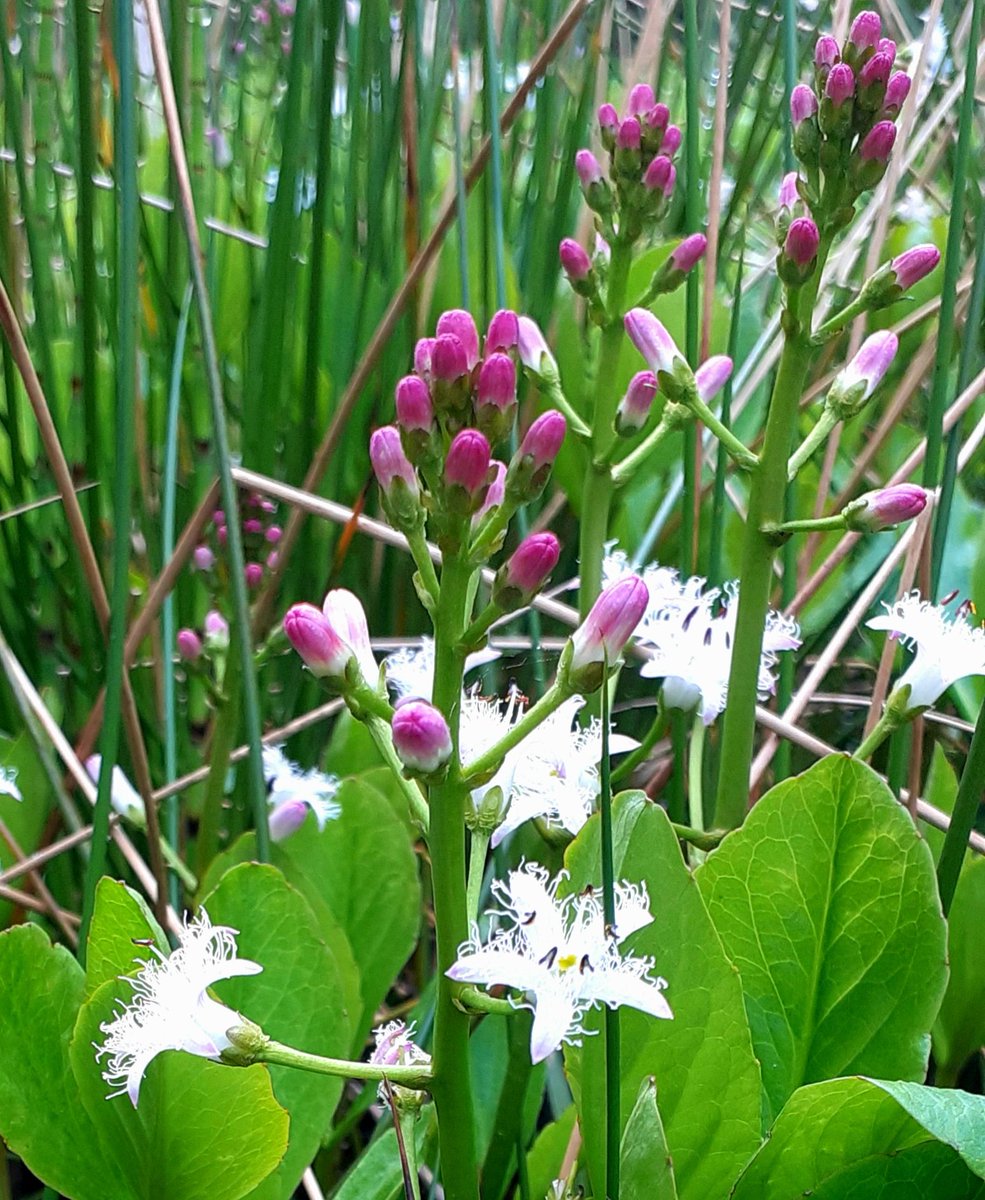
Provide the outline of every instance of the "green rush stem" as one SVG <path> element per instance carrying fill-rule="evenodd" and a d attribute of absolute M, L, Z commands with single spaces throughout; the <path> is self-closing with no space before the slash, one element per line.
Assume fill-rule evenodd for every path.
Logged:
<path fill-rule="evenodd" d="M 614 383 L 623 343 L 623 307 L 632 257 L 630 248 L 617 238 L 612 247 L 606 298 L 607 323 L 602 332 L 596 379 L 596 391 L 591 418 L 593 460 L 585 484 L 579 545 L 580 563 L 579 607 L 581 619 L 585 618 L 600 591 L 603 548 L 608 536 L 609 519 L 613 493 L 613 481 L 608 467 L 593 465 L 604 462 L 616 436 L 613 425 L 619 399 Z"/>
<path fill-rule="evenodd" d="M 197 876 L 186 866 L 173 846 L 163 835 L 160 840 L 160 845 L 163 859 L 173 872 L 175 879 L 184 885 L 191 897 L 196 893 L 198 886 Z"/>
<path fill-rule="evenodd" d="M 477 920 L 478 907 L 484 874 L 486 857 L 491 834 L 481 830 L 473 830 L 471 837 L 469 860 L 467 894 L 467 914 L 470 925 Z"/>
<path fill-rule="evenodd" d="M 425 587 L 433 601 L 437 600 L 439 589 L 438 579 L 423 532 L 417 530 L 406 535 L 411 553 Z"/>
<path fill-rule="evenodd" d="M 440 1139 L 442 1180 L 448 1200 L 478 1200 L 478 1185 L 469 1053 L 469 1018 L 455 1002 L 455 986 L 445 973 L 456 960 L 458 946 L 468 938 L 468 919 L 466 903 L 465 806 L 470 802 L 468 787 L 463 782 L 459 764 L 459 734 L 464 654 L 460 644 L 468 618 L 467 599 L 472 568 L 456 556 L 447 556 L 442 566 L 440 594 L 434 618 L 435 654 L 433 703 L 447 719 L 453 746 L 448 779 L 429 788 L 431 819 L 429 838 L 437 951 L 437 994 L 433 1047 L 433 1093 L 437 1111 Z"/>
<path fill-rule="evenodd" d="M 509 750 L 520 743 L 529 733 L 546 719 L 572 694 L 555 683 L 527 712 L 521 720 L 515 723 L 499 741 L 474 760 L 463 767 L 461 774 L 464 781 L 468 784 L 475 777 L 483 775 L 497 766 Z"/>
<path fill-rule="evenodd" d="M 887 769 L 887 783 L 894 795 L 899 799 L 906 781 L 912 730 L 909 724 L 905 724 L 892 731 L 891 736 Z"/>
<path fill-rule="evenodd" d="M 852 757 L 860 761 L 868 761 L 881 744 L 899 727 L 899 719 L 894 715 L 884 712 L 877 723 L 854 751 Z"/>
<path fill-rule="evenodd" d="M 395 1130 L 400 1150 L 404 1177 L 405 1196 L 410 1200 L 421 1200 L 420 1186 L 415 1135 L 415 1128 L 419 1115 L 417 1111 L 408 1109 L 393 1102 Z"/>
<path fill-rule="evenodd" d="M 208 866 L 218 849 L 221 827 L 224 795 L 230 755 L 235 744 L 240 712 L 239 700 L 241 691 L 241 666 L 231 643 L 223 684 L 226 700 L 222 707 L 217 707 L 210 750 L 210 763 L 198 832 L 196 861 L 198 875 L 203 878 Z M 233 642 L 241 636 L 241 632 L 234 630 L 232 634 Z"/>
<path fill-rule="evenodd" d="M 684 0 L 685 76 L 685 229 L 689 234 L 698 231 L 701 200 L 699 158 L 700 117 L 699 112 L 699 90 L 701 85 L 700 34 L 697 0 Z M 695 423 L 689 422 L 684 428 L 680 563 L 683 577 L 690 576 L 695 571 L 697 552 L 697 514 L 695 502 L 700 486 L 699 434 Z M 688 362 L 694 370 L 698 365 L 700 321 L 699 310 L 698 270 L 688 272 L 685 287 L 685 351 Z"/>
<path fill-rule="evenodd" d="M 708 580 L 711 585 L 719 585 L 723 580 L 722 557 L 725 523 L 725 512 L 727 453 L 720 441 L 716 453 L 716 464 L 712 498 L 711 528 L 709 537 Z M 740 233 L 739 256 L 735 285 L 732 294 L 732 307 L 728 343 L 728 354 L 734 361 L 737 356 L 739 326 L 741 317 L 741 309 L 745 246 L 744 233 Z M 725 427 L 730 427 L 733 392 L 733 380 L 730 375 L 723 392 L 720 420 Z"/>
<path fill-rule="evenodd" d="M 666 715 L 662 702 L 662 697 L 658 696 L 655 714 L 652 722 L 640 745 L 627 756 L 611 773 L 611 784 L 618 784 L 630 777 L 635 768 L 645 761 L 666 727 Z"/>
<path fill-rule="evenodd" d="M 410 813 L 426 836 L 430 821 L 428 806 L 418 784 L 404 775 L 402 766 L 393 746 L 390 725 L 380 716 L 373 714 L 367 714 L 362 719 L 377 748 L 397 783 L 407 802 Z"/>
<path fill-rule="evenodd" d="M 607 1200 L 618 1200 L 620 1185 L 620 1151 L 621 1129 L 620 1094 L 621 1074 L 619 1024 L 618 1010 L 606 1006 L 603 1013 L 605 1044 L 605 1083 L 606 1105 L 605 1121 L 606 1163 L 605 1172 Z M 601 689 L 601 755 L 599 767 L 600 797 L 601 867 L 605 926 L 610 929 L 615 928 L 614 858 L 612 824 L 612 799 L 609 754 L 610 701 L 608 686 L 604 683 Z M 609 675 L 605 669 L 603 679 Z"/>
<path fill-rule="evenodd" d="M 965 764 L 937 868 L 938 885 L 944 914 L 948 914 L 957 884 L 968 841 L 985 788 L 985 705 L 979 714 Z"/>
<path fill-rule="evenodd" d="M 702 777 L 705 737 L 705 726 L 700 714 L 696 714 L 692 729 L 689 748 L 688 773 L 688 809 L 691 828 L 700 832 L 705 830 Z"/>
<path fill-rule="evenodd" d="M 414 1089 L 426 1089 L 430 1087 L 432 1072 L 425 1066 L 383 1066 L 322 1056 L 303 1051 L 272 1040 L 255 1052 L 254 1061 L 289 1067 L 314 1073 L 353 1079 L 381 1081 L 386 1078 L 393 1084 Z"/>

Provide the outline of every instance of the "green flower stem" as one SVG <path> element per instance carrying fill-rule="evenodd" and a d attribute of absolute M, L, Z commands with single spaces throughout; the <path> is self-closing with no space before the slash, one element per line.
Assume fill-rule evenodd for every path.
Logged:
<path fill-rule="evenodd" d="M 218 849 L 223 817 L 223 803 L 230 756 L 235 745 L 240 712 L 241 676 L 241 658 L 233 652 L 228 658 L 223 684 L 227 701 L 217 708 L 213 725 L 209 770 L 198 830 L 196 864 L 198 876 L 202 878 Z M 232 635 L 234 639 L 241 636 L 241 632 L 234 628 Z"/>
<path fill-rule="evenodd" d="M 413 558 L 425 588 L 434 603 L 438 601 L 439 586 L 436 572 L 423 531 L 419 529 L 405 534 Z"/>
<path fill-rule="evenodd" d="M 426 1066 L 382 1066 L 373 1064 L 326 1057 L 302 1051 L 275 1041 L 271 1040 L 260 1049 L 256 1051 L 254 1061 L 285 1066 L 320 1074 L 353 1079 L 380 1081 L 386 1079 L 394 1084 L 413 1089 L 429 1089 L 432 1078 L 432 1070 Z"/>
<path fill-rule="evenodd" d="M 841 332 L 847 325 L 857 317 L 869 311 L 871 306 L 870 301 L 866 298 L 863 290 L 855 299 L 817 328 L 811 338 L 813 346 L 821 346 Z"/>
<path fill-rule="evenodd" d="M 869 760 L 877 748 L 894 732 L 901 726 L 901 719 L 897 714 L 887 709 L 882 715 L 877 723 L 852 754 L 853 758 L 863 761 Z"/>
<path fill-rule="evenodd" d="M 493 996 L 471 985 L 461 985 L 456 992 L 456 1002 L 465 1012 L 508 1016 L 516 1013 L 519 1009 L 507 999 Z"/>
<path fill-rule="evenodd" d="M 636 767 L 646 760 L 650 752 L 665 730 L 667 722 L 662 700 L 660 695 L 653 721 L 639 746 L 634 750 L 612 771 L 611 781 L 614 786 L 630 776 Z"/>
<path fill-rule="evenodd" d="M 478 565 L 485 561 L 497 539 L 504 533 L 517 510 L 518 505 L 507 496 L 501 504 L 490 512 L 479 527 L 469 549 L 469 558 L 472 563 Z"/>
<path fill-rule="evenodd" d="M 583 440 L 591 440 L 592 430 L 577 412 L 568 400 L 561 387 L 559 379 L 552 379 L 544 388 L 542 393 L 548 401 L 564 415 L 568 423 L 570 431 Z"/>
<path fill-rule="evenodd" d="M 350 710 L 357 719 L 364 720 L 369 716 L 377 717 L 388 726 L 392 720 L 394 709 L 387 699 L 374 688 L 364 681 L 359 685 L 350 689 L 345 692 L 344 698 Z M 329 694 L 334 694 L 331 688 Z"/>
<path fill-rule="evenodd" d="M 462 769 L 462 778 L 467 788 L 498 766 L 508 751 L 517 745 L 534 729 L 560 707 L 572 694 L 555 682 L 534 706 L 530 708 L 521 720 L 512 726 L 502 739 Z"/>
<path fill-rule="evenodd" d="M 787 467 L 787 475 L 788 481 L 792 481 L 821 444 L 826 441 L 828 437 L 837 424 L 839 419 L 834 410 L 826 407 L 820 415 L 816 423 L 807 436 L 790 458 Z"/>
<path fill-rule="evenodd" d="M 728 831 L 718 830 L 706 831 L 689 826 L 671 822 L 671 826 L 678 839 L 704 851 L 709 851 L 716 848 L 721 842 Z"/>
<path fill-rule="evenodd" d="M 614 487 L 611 470 L 604 464 L 616 437 L 613 425 L 620 398 L 615 387 L 615 383 L 623 341 L 623 311 L 632 257 L 631 247 L 618 238 L 613 242 L 607 282 L 606 301 L 607 323 L 602 332 L 596 376 L 596 391 L 591 418 L 592 452 L 593 463 L 588 472 L 583 499 L 579 549 L 580 559 L 580 582 L 579 597 L 580 617 L 584 619 L 601 590 L 601 569 L 604 545 L 608 537 L 609 518 Z"/>
<path fill-rule="evenodd" d="M 946 917 L 951 906 L 968 843 L 981 800 L 985 775 L 985 705 L 978 717 L 937 868 L 937 874 L 942 907 Z"/>
<path fill-rule="evenodd" d="M 611 477 L 614 488 L 619 488 L 633 478 L 638 467 L 647 460 L 653 451 L 676 427 L 675 423 L 662 418 L 656 427 L 642 442 L 611 469 Z M 610 450 L 610 456 L 617 451 L 618 446 L 614 445 Z"/>
<path fill-rule="evenodd" d="M 467 892 L 467 913 L 470 926 L 476 921 L 488 847 L 492 835 L 488 832 L 477 829 L 472 832 L 470 850 Z"/>
<path fill-rule="evenodd" d="M 796 533 L 822 531 L 845 528 L 844 517 L 840 514 L 834 514 L 827 517 L 785 521 L 773 528 L 764 530 L 776 537 Z"/>
<path fill-rule="evenodd" d="M 494 602 L 490 602 L 464 633 L 462 640 L 463 648 L 470 653 L 484 638 L 491 626 L 504 614 L 504 610 Z"/>
<path fill-rule="evenodd" d="M 745 445 L 712 411 L 704 400 L 694 392 L 685 402 L 690 410 L 718 440 L 729 455 L 741 469 L 752 470 L 759 464 L 758 456 Z"/>
<path fill-rule="evenodd" d="M 407 802 L 410 813 L 426 837 L 429 828 L 430 816 L 427 802 L 418 784 L 404 775 L 402 765 L 393 746 L 390 724 L 377 715 L 369 714 L 362 719 L 385 763 L 389 768 Z"/>
<path fill-rule="evenodd" d="M 447 1200 L 479 1200 L 469 1052 L 469 1018 L 455 1002 L 455 984 L 445 975 L 456 959 L 459 945 L 468 938 L 464 813 L 470 797 L 459 766 L 459 733 L 464 657 L 461 642 L 468 619 L 467 599 L 473 567 L 456 556 L 447 556 L 443 562 L 438 603 L 434 616 L 435 658 L 433 702 L 446 718 L 453 745 L 450 768 L 446 780 L 429 788 L 431 819 L 429 838 L 437 948 L 437 996 L 433 1049 L 433 1083 L 431 1089 L 437 1108 L 443 1183 Z"/>
<path fill-rule="evenodd" d="M 160 845 L 163 859 L 179 878 L 189 895 L 194 895 L 198 888 L 198 879 L 184 863 L 177 852 L 164 836 L 160 837 Z"/>

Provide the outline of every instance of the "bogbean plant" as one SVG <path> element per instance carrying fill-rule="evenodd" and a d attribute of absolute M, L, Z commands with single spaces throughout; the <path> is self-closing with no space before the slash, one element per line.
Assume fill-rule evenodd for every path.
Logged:
<path fill-rule="evenodd" d="M 17 999 L 6 1019 L 0 1074 L 0 1133 L 41 1177 L 70 1196 L 289 1196 L 327 1132 L 345 1078 L 377 1084 L 395 1127 L 357 1162 L 340 1196 L 418 1195 L 422 1151 L 450 1200 L 504 1195 L 515 1170 L 520 1195 L 772 1200 L 800 1195 L 973 1197 L 985 1189 L 985 1101 L 925 1084 L 932 1033 L 938 1072 L 950 1081 L 979 1041 L 965 1037 L 975 1001 L 958 983 L 947 991 L 946 936 L 929 844 L 864 759 L 892 729 L 934 703 L 957 677 L 985 670 L 985 632 L 911 594 L 869 622 L 917 651 L 856 756 L 833 756 L 774 788 L 746 815 L 755 700 L 771 690 L 778 656 L 799 646 L 797 625 L 768 608 L 774 553 L 784 539 L 817 527 L 876 532 L 918 515 L 928 496 L 905 482 L 865 495 L 823 520 L 785 517 L 786 487 L 838 423 L 865 410 L 897 351 L 893 333 L 873 333 L 835 379 L 803 444 L 791 447 L 811 358 L 855 317 L 890 304 L 937 264 L 937 251 L 919 246 L 886 263 L 837 314 L 816 319 L 822 268 L 860 198 L 886 171 L 908 82 L 874 12 L 860 13 L 842 46 L 826 35 L 816 45 L 814 86 L 795 87 L 790 105 L 799 170 L 783 181 L 777 226 L 783 348 L 760 449 L 744 446 L 710 408 L 733 364 L 717 355 L 693 370 L 647 305 L 679 285 L 705 249 L 700 234 L 684 240 L 627 312 L 628 269 L 668 205 L 681 135 L 647 86 L 634 87 L 624 117 L 605 104 L 598 114 L 608 170 L 584 150 L 575 164 L 599 232 L 594 255 L 566 240 L 560 259 L 597 332 L 595 409 L 581 414 L 569 402 L 545 338 L 528 318 L 497 312 L 482 342 L 468 312 L 444 312 L 396 390 L 396 422 L 373 433 L 369 452 L 387 519 L 405 539 L 434 641 L 377 663 L 362 602 L 344 589 L 288 609 L 283 629 L 306 666 L 369 732 L 385 767 L 342 783 L 300 772 L 277 750 L 269 754 L 274 865 L 253 864 L 250 834 L 214 862 L 172 950 L 146 909 L 121 884 L 101 883 L 84 972 L 31 926 L 0 938 L 0 974 Z M 612 495 L 667 433 L 698 420 L 722 443 L 750 488 L 740 580 L 715 590 L 658 563 L 634 572 L 624 551 L 605 552 Z M 580 549 L 582 620 L 559 656 L 552 685 L 532 705 L 514 689 L 501 703 L 467 682 L 495 623 L 532 603 L 560 559 L 555 535 L 535 532 L 505 553 L 519 512 L 542 494 L 565 436 L 582 439 L 591 454 Z M 660 679 L 662 706 L 692 712 L 690 827 L 678 826 L 640 790 L 610 796 L 608 754 L 633 750 L 615 772 L 625 778 L 650 749 L 610 730 L 607 700 L 632 637 L 643 677 Z M 410 843 L 421 845 L 429 866 L 435 941 L 434 973 L 419 1002 L 420 1032 L 396 1018 L 378 1026 L 368 1062 L 357 1053 L 418 933 L 420 894 Z M 704 831 L 700 753 L 704 728 L 725 713 L 717 830 Z M 574 1105 L 544 1130 L 528 1160 L 548 1059 L 560 1049 Z M 517 422 L 521 371 L 549 405 L 506 450 Z M 647 363 L 620 399 L 610 388 L 626 334 Z M 539 858 L 507 853 L 520 825 Z M 491 1070 L 501 1098 L 483 1115 Z M 597 693 L 602 720 L 578 710 Z M 120 811 L 141 805 L 120 783 Z M 489 920 L 479 909 L 491 874 Z"/>

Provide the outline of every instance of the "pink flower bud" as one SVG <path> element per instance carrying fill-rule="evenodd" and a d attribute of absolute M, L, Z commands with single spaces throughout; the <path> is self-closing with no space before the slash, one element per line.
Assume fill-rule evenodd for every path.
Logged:
<path fill-rule="evenodd" d="M 887 84 L 892 69 L 893 61 L 888 55 L 877 53 L 866 62 L 859 74 L 859 88 L 868 88 L 880 84 Z"/>
<path fill-rule="evenodd" d="M 420 376 L 416 374 L 403 377 L 397 384 L 395 398 L 397 420 L 401 428 L 406 431 L 421 430 L 429 433 L 433 425 L 434 413 L 430 394 L 426 384 Z"/>
<path fill-rule="evenodd" d="M 601 131 L 615 136 L 619 123 L 618 112 L 612 104 L 608 103 L 603 103 L 599 108 L 597 114 L 598 123 Z"/>
<path fill-rule="evenodd" d="M 222 509 L 218 509 L 213 512 L 212 519 L 213 523 L 217 526 L 221 526 L 226 524 L 225 515 L 224 511 Z"/>
<path fill-rule="evenodd" d="M 643 115 L 644 124 L 650 128 L 661 131 L 666 130 L 669 122 L 670 116 L 669 108 L 664 103 L 657 103 Z"/>
<path fill-rule="evenodd" d="M 903 71 L 892 73 L 887 84 L 884 102 L 885 111 L 893 116 L 898 115 L 909 92 L 911 85 L 910 77 Z"/>
<path fill-rule="evenodd" d="M 875 333 L 865 340 L 853 358 L 839 374 L 832 387 L 833 392 L 844 393 L 860 384 L 864 385 L 861 397 L 863 401 L 870 397 L 892 364 L 898 348 L 898 337 L 887 329 Z"/>
<path fill-rule="evenodd" d="M 644 615 L 649 601 L 648 589 L 642 578 L 629 574 L 602 591 L 583 623 L 571 636 L 572 652 L 570 671 L 574 673 L 604 662 L 613 666 Z"/>
<path fill-rule="evenodd" d="M 181 628 L 176 635 L 176 647 L 181 658 L 187 662 L 194 662 L 200 657 L 203 651 L 203 644 L 197 633 L 189 628 Z"/>
<path fill-rule="evenodd" d="M 452 743 L 449 729 L 443 716 L 438 709 L 425 701 L 411 699 L 398 706 L 392 718 L 392 732 L 394 748 L 403 765 L 413 772 L 427 775 L 435 772 L 448 761 L 452 753 Z"/>
<path fill-rule="evenodd" d="M 467 362 L 467 369 L 471 370 L 479 360 L 479 343 L 478 332 L 472 317 L 466 310 L 450 310 L 441 314 L 437 322 L 436 331 L 437 335 L 450 334 L 457 337 L 465 351 Z"/>
<path fill-rule="evenodd" d="M 453 382 L 467 374 L 470 369 L 467 352 L 459 338 L 453 334 L 445 333 L 434 339 L 431 349 L 431 374 L 433 379 L 445 382 Z"/>
<path fill-rule="evenodd" d="M 935 269 L 940 259 L 940 254 L 936 247 L 931 244 L 922 244 L 905 251 L 892 259 L 890 265 L 895 277 L 896 284 L 903 290 L 907 290 Z"/>
<path fill-rule="evenodd" d="M 344 642 L 356 659 L 363 677 L 369 685 L 376 687 L 379 671 L 372 648 L 365 611 L 359 599 L 348 589 L 339 588 L 330 590 L 325 597 L 322 610 L 325 618 L 340 639 Z"/>
<path fill-rule="evenodd" d="M 835 109 L 839 108 L 854 96 L 855 86 L 855 77 L 851 67 L 844 63 L 838 63 L 832 68 L 825 85 L 825 95 Z"/>
<path fill-rule="evenodd" d="M 279 555 L 276 551 L 272 551 L 268 556 L 265 563 L 268 570 L 272 571 L 276 570 L 279 559 Z"/>
<path fill-rule="evenodd" d="M 881 38 L 878 43 L 876 49 L 877 54 L 885 55 L 889 58 L 891 63 L 895 60 L 897 49 L 896 42 L 889 38 Z"/>
<path fill-rule="evenodd" d="M 260 534 L 263 529 L 263 524 L 258 518 L 251 518 L 244 521 L 243 526 L 243 530 L 245 534 Z"/>
<path fill-rule="evenodd" d="M 650 371 L 641 371 L 634 375 L 618 407 L 616 421 L 619 432 L 630 432 L 641 429 L 648 418 L 658 386 L 655 375 Z"/>
<path fill-rule="evenodd" d="M 818 40 L 815 46 L 814 57 L 815 66 L 831 68 L 839 61 L 840 57 L 839 45 L 832 35 L 822 35 Z"/>
<path fill-rule="evenodd" d="M 792 211 L 800 198 L 797 186 L 799 176 L 797 171 L 791 171 L 784 176 L 780 186 L 779 195 L 779 205 L 781 209 L 785 208 Z"/>
<path fill-rule="evenodd" d="M 519 457 L 532 459 L 532 469 L 534 473 L 554 462 L 562 444 L 566 433 L 566 421 L 563 415 L 555 410 L 549 410 L 536 419 L 526 432 L 519 449 Z"/>
<path fill-rule="evenodd" d="M 665 155 L 659 155 L 650 162 L 643 176 L 643 184 L 649 191 L 658 191 L 669 197 L 672 193 L 676 178 L 676 169 L 670 159 Z"/>
<path fill-rule="evenodd" d="M 475 496 L 485 486 L 490 462 L 490 446 L 484 435 L 476 429 L 463 429 L 454 438 L 449 448 L 445 463 L 444 478 L 447 485 L 461 487 L 471 496 Z"/>
<path fill-rule="evenodd" d="M 860 158 L 864 161 L 875 161 L 883 163 L 887 162 L 891 153 L 896 137 L 896 126 L 890 121 L 882 121 L 874 125 L 862 142 L 859 150 Z"/>
<path fill-rule="evenodd" d="M 600 183 L 602 179 L 602 168 L 593 153 L 587 149 L 580 149 L 575 156 L 575 167 L 582 187 L 586 189 L 593 185 Z"/>
<path fill-rule="evenodd" d="M 628 117 L 620 123 L 616 138 L 616 143 L 619 148 L 625 150 L 639 150 L 641 142 L 641 127 L 637 117 Z"/>
<path fill-rule="evenodd" d="M 504 309 L 496 312 L 491 319 L 487 331 L 484 346 L 487 355 L 497 351 L 510 350 L 517 346 L 519 337 L 518 315 L 512 310 Z"/>
<path fill-rule="evenodd" d="M 211 570 L 215 562 L 215 556 L 209 546 L 203 544 L 196 547 L 192 556 L 194 568 L 201 571 L 206 571 Z"/>
<path fill-rule="evenodd" d="M 561 241 L 559 248 L 559 255 L 562 267 L 569 280 L 576 283 L 586 278 L 591 270 L 591 261 L 587 253 L 579 243 L 570 238 L 566 238 Z"/>
<path fill-rule="evenodd" d="M 533 319 L 522 314 L 518 319 L 518 349 L 521 363 L 536 375 L 542 375 L 545 368 L 552 369 L 556 374 L 556 364 L 541 330 Z"/>
<path fill-rule="evenodd" d="M 853 22 L 849 34 L 849 42 L 858 50 L 875 49 L 880 40 L 882 32 L 881 19 L 875 11 L 866 10 L 858 14 Z"/>
<path fill-rule="evenodd" d="M 660 372 L 672 373 L 675 360 L 682 357 L 672 337 L 660 321 L 645 308 L 633 308 L 624 318 L 625 329 L 634 345 L 646 361 L 651 371 L 656 374 Z"/>
<path fill-rule="evenodd" d="M 732 359 L 725 355 L 714 355 L 701 364 L 695 373 L 695 383 L 699 397 L 707 403 L 723 388 L 732 374 L 733 366 Z"/>
<path fill-rule="evenodd" d="M 819 245 L 819 232 L 815 223 L 810 218 L 797 218 L 790 223 L 784 245 L 784 253 L 797 265 L 803 267 L 809 265 L 816 257 Z"/>
<path fill-rule="evenodd" d="M 661 144 L 661 150 L 664 155 L 672 158 L 680 147 L 682 140 L 682 133 L 679 127 L 675 125 L 669 125 L 665 132 Z"/>
<path fill-rule="evenodd" d="M 923 488 L 913 484 L 905 483 L 880 489 L 867 493 L 848 506 L 844 513 L 847 528 L 868 532 L 874 532 L 893 527 L 902 522 L 912 520 L 925 509 L 929 496 Z"/>
<path fill-rule="evenodd" d="M 244 570 L 244 576 L 247 586 L 252 589 L 259 587 L 263 578 L 263 568 L 260 563 L 250 562 L 245 565 Z"/>
<path fill-rule="evenodd" d="M 488 487 L 481 506 L 472 517 L 472 528 L 475 529 L 492 509 L 501 505 L 504 499 L 507 468 L 505 464 L 498 460 L 493 459 L 490 464 L 495 473 L 492 480 Z"/>
<path fill-rule="evenodd" d="M 818 113 L 818 101 L 812 89 L 805 84 L 798 84 L 793 88 L 790 99 L 790 107 L 792 123 L 795 128 Z"/>
<path fill-rule="evenodd" d="M 655 98 L 652 87 L 645 83 L 637 83 L 630 91 L 627 103 L 627 111 L 630 116 L 639 116 L 649 111 L 655 105 Z"/>
<path fill-rule="evenodd" d="M 670 260 L 675 269 L 685 273 L 689 272 L 704 256 L 707 246 L 707 238 L 702 233 L 695 233 L 684 239 L 674 250 L 670 256 Z"/>
<path fill-rule="evenodd" d="M 282 536 L 282 529 L 276 525 L 270 525 L 266 531 L 265 538 L 268 544 L 274 545 L 278 543 Z"/>
<path fill-rule="evenodd" d="M 276 805 L 270 812 L 268 818 L 268 828 L 271 840 L 275 842 L 281 842 L 301 828 L 309 811 L 309 807 L 305 800 L 296 795 Z"/>
<path fill-rule="evenodd" d="M 353 655 L 351 648 L 341 639 L 321 610 L 307 602 L 291 606 L 284 618 L 283 627 L 286 635 L 309 669 L 317 677 L 340 679 L 344 677 L 346 667 Z"/>
<path fill-rule="evenodd" d="M 204 629 L 206 640 L 210 647 L 228 645 L 229 635 L 229 628 L 228 624 L 221 614 L 215 610 L 210 610 L 206 615 L 204 622 Z"/>
<path fill-rule="evenodd" d="M 225 546 L 227 544 L 228 536 L 228 531 L 226 525 L 219 525 L 216 530 L 216 539 L 221 546 Z"/>
<path fill-rule="evenodd" d="M 516 368 L 514 362 L 507 354 L 495 353 L 488 357 L 481 366 L 477 384 L 476 403 L 477 407 L 492 405 L 501 411 L 505 411 L 516 403 Z"/>
<path fill-rule="evenodd" d="M 379 485 L 384 494 L 389 494 L 397 479 L 401 480 L 414 496 L 419 494 L 417 477 L 413 467 L 404 453 L 397 428 L 391 426 L 387 426 L 375 431 L 371 436 L 369 450 L 371 463 Z"/>
<path fill-rule="evenodd" d="M 431 363 L 435 338 L 422 338 L 417 341 L 414 352 L 414 370 L 423 377 L 428 377 L 431 372 Z"/>
<path fill-rule="evenodd" d="M 522 541 L 507 563 L 505 577 L 506 585 L 528 596 L 538 592 L 545 583 L 557 564 L 560 553 L 560 543 L 553 533 L 546 532 L 530 535 Z"/>

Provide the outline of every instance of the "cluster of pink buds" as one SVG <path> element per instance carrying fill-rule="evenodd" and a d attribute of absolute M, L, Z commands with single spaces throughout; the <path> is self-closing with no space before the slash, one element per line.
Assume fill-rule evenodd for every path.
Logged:
<path fill-rule="evenodd" d="M 256 493 L 250 493 L 241 502 L 238 516 L 243 544 L 245 565 L 244 570 L 246 583 L 251 590 L 259 587 L 267 570 L 273 570 L 277 560 L 276 547 L 282 535 L 282 530 L 274 520 L 276 504 Z M 224 553 L 228 539 L 228 518 L 224 510 L 218 508 L 213 514 L 207 538 L 194 549 L 192 556 L 193 569 L 214 577 L 224 560 Z"/>
<path fill-rule="evenodd" d="M 203 632 L 201 636 L 196 630 L 186 627 L 179 630 L 176 636 L 176 646 L 180 659 L 189 664 L 197 663 L 205 654 L 212 657 L 224 655 L 229 645 L 229 627 L 224 617 L 216 610 L 212 610 L 206 615 Z"/>

